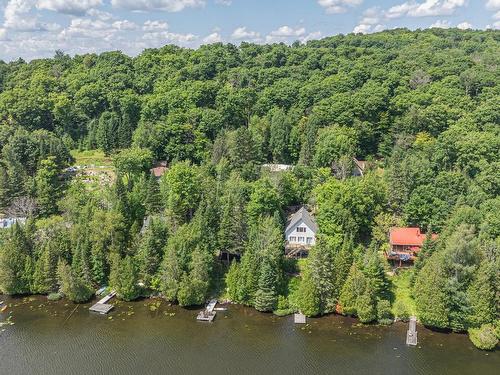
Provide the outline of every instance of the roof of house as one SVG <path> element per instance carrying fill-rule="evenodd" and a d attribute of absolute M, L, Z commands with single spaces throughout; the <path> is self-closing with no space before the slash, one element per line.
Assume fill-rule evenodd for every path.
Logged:
<path fill-rule="evenodd" d="M 353 158 L 353 160 L 356 166 L 362 171 L 364 171 L 364 170 L 366 166 L 366 161 L 355 159 L 357 158 Z"/>
<path fill-rule="evenodd" d="M 392 228 L 390 231 L 390 244 L 395 245 L 420 246 L 422 246 L 426 238 L 426 234 L 422 234 L 419 228 L 413 228 Z M 432 234 L 433 239 L 437 237 L 437 235 Z"/>
<path fill-rule="evenodd" d="M 301 207 L 298 211 L 293 214 L 288 222 L 288 224 L 286 228 L 286 232 L 287 232 L 293 228 L 298 222 L 302 220 L 312 231 L 316 233 L 318 231 L 318 227 L 316 222 L 315 220 L 305 207 Z"/>
<path fill-rule="evenodd" d="M 167 168 L 165 167 L 154 167 L 156 168 L 152 168 L 151 171 L 154 175 L 155 177 L 159 177 L 163 176 L 163 175 L 167 170 Z"/>

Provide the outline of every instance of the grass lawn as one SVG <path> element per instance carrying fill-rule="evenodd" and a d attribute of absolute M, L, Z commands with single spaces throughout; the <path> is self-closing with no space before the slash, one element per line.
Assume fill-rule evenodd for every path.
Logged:
<path fill-rule="evenodd" d="M 84 151 L 72 150 L 71 154 L 75 160 L 74 165 L 78 165 L 82 166 L 84 165 L 88 166 L 93 165 L 97 166 L 110 167 L 112 166 L 112 161 L 111 157 L 105 156 L 103 152 L 99 150 L 92 150 Z"/>
<path fill-rule="evenodd" d="M 394 300 L 393 307 L 398 300 L 403 301 L 407 307 L 410 314 L 412 315 L 416 315 L 415 301 L 411 298 L 411 287 L 410 283 L 411 271 L 409 270 L 401 270 L 391 278 L 393 285 Z"/>

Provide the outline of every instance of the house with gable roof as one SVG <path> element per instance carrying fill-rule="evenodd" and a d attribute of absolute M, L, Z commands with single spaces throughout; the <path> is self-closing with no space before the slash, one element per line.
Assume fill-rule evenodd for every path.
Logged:
<path fill-rule="evenodd" d="M 425 233 L 421 233 L 420 229 L 416 227 L 395 227 L 390 229 L 389 240 L 390 249 L 386 254 L 386 258 L 396 266 L 399 267 L 407 266 L 413 264 L 421 249 L 425 241 L 427 236 Z M 434 241 L 437 237 L 436 234 L 432 234 L 432 238 Z"/>
<path fill-rule="evenodd" d="M 285 233 L 286 242 L 285 253 L 288 257 L 302 258 L 307 257 L 310 248 L 316 244 L 316 237 L 318 230 L 318 226 L 313 216 L 309 213 L 305 207 L 302 207 L 292 215 L 288 221 Z"/>

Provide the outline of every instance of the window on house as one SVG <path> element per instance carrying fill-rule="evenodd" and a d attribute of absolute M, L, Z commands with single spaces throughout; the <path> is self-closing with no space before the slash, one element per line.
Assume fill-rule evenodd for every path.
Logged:
<path fill-rule="evenodd" d="M 294 236 L 290 236 L 289 238 L 289 242 L 296 242 L 296 237 Z"/>
<path fill-rule="evenodd" d="M 311 237 L 307 237 L 307 244 L 310 245 L 312 244 L 313 238 Z"/>
<path fill-rule="evenodd" d="M 297 227 L 297 232 L 301 233 L 305 233 L 306 232 L 306 228 L 304 227 Z"/>
<path fill-rule="evenodd" d="M 299 244 L 300 243 L 304 243 L 305 239 L 304 237 L 299 236 L 298 239 Z"/>

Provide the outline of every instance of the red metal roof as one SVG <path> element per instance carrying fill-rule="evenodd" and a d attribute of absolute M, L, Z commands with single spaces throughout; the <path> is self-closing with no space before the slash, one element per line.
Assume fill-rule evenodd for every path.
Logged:
<path fill-rule="evenodd" d="M 390 245 L 399 245 L 416 246 L 421 247 L 425 241 L 426 235 L 421 233 L 419 228 L 392 228 L 390 231 Z"/>

